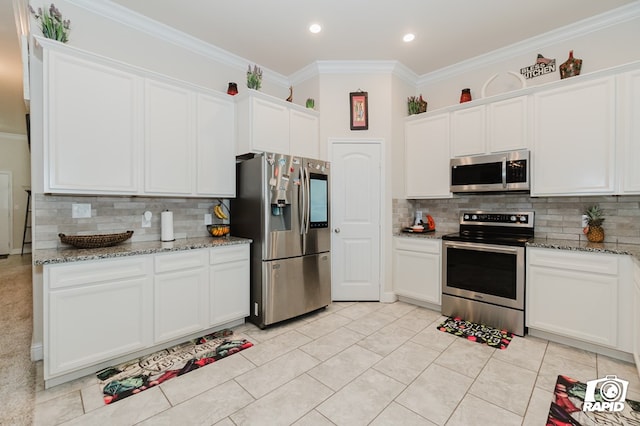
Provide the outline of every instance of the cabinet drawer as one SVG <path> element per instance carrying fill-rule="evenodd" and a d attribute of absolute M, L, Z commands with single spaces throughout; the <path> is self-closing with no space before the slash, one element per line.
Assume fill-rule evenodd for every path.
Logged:
<path fill-rule="evenodd" d="M 611 275 L 618 275 L 618 257 L 615 255 L 590 253 L 551 249 L 540 249 L 530 248 L 528 252 L 528 264 L 561 269 Z"/>
<path fill-rule="evenodd" d="M 203 267 L 207 265 L 206 254 L 206 250 L 194 250 L 196 251 L 175 252 L 164 254 L 156 255 L 154 261 L 154 273 L 161 273 L 173 271 Z"/>
<path fill-rule="evenodd" d="M 395 248 L 398 250 L 404 250 L 421 252 L 428 253 L 440 254 L 442 244 L 441 240 L 437 239 L 424 239 L 416 237 L 395 237 Z"/>
<path fill-rule="evenodd" d="M 217 264 L 232 262 L 236 261 L 247 260 L 249 259 L 249 244 L 238 245 L 212 248 L 210 251 L 210 264 L 214 265 Z"/>
<path fill-rule="evenodd" d="M 150 257 L 146 256 L 136 256 L 135 258 L 125 259 L 108 259 L 92 262 L 75 262 L 63 265 L 46 265 L 43 272 L 48 275 L 49 289 L 56 289 L 80 285 L 140 277 L 146 276 L 149 272 L 148 268 Z"/>

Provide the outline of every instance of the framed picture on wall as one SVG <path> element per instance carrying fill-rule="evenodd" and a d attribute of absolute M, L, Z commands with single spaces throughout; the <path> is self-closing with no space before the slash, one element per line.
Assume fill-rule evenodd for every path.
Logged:
<path fill-rule="evenodd" d="M 358 91 L 360 92 L 352 92 L 349 94 L 350 100 L 350 130 L 368 130 L 368 92 Z"/>

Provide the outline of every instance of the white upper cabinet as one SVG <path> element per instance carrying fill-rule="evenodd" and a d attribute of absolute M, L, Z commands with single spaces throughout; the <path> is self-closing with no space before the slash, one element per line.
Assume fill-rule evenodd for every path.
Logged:
<path fill-rule="evenodd" d="M 147 79 L 145 87 L 145 139 L 144 147 L 145 169 L 144 193 L 191 195 L 192 189 L 194 154 L 194 130 L 191 91 L 173 84 Z"/>
<path fill-rule="evenodd" d="M 282 103 L 276 103 L 275 100 L 265 99 L 263 95 L 258 92 L 249 90 L 249 95 L 238 95 L 237 108 L 237 155 L 249 153 L 269 152 L 290 153 L 289 137 L 289 109 Z"/>
<path fill-rule="evenodd" d="M 196 161 L 197 165 L 196 174 L 196 194 L 223 197 L 235 197 L 236 186 L 235 181 L 235 145 L 234 104 L 230 97 L 225 98 L 211 94 L 199 93 L 197 97 L 196 112 Z"/>
<path fill-rule="evenodd" d="M 247 90 L 246 94 L 237 95 L 236 112 L 236 129 L 237 135 L 236 154 L 241 155 L 249 153 L 274 152 L 315 158 L 319 157 L 319 113 L 253 90 Z"/>
<path fill-rule="evenodd" d="M 453 157 L 494 153 L 528 148 L 527 125 L 527 106 L 528 100 L 527 96 L 519 96 L 474 107 L 453 111 L 451 115 L 451 144 Z"/>
<path fill-rule="evenodd" d="M 44 172 L 44 191 L 64 193 L 104 193 L 133 194 L 139 190 L 138 165 L 140 157 L 140 143 L 142 123 L 141 116 L 142 79 L 135 75 L 87 58 L 46 49 L 43 55 L 44 65 L 43 98 Z"/>
<path fill-rule="evenodd" d="M 37 38 L 43 49 L 43 73 L 42 168 L 44 172 L 44 193 L 105 194 L 172 196 L 235 197 L 235 102 L 230 96 L 160 75 L 54 42 Z"/>
<path fill-rule="evenodd" d="M 640 69 L 620 75 L 618 79 L 619 85 L 618 91 L 619 107 L 619 126 L 620 132 L 618 141 L 619 143 L 619 162 L 618 160 L 619 193 L 624 194 L 640 194 L 640 168 L 638 163 L 640 159 Z"/>
<path fill-rule="evenodd" d="M 532 162 L 532 195 L 540 196 L 553 195 L 593 195 L 614 193 L 615 140 L 616 131 L 615 110 L 615 77 L 611 76 L 565 85 L 554 89 L 537 92 L 533 95 L 534 107 Z"/>
<path fill-rule="evenodd" d="M 485 106 L 480 106 L 454 111 L 451 115 L 451 150 L 453 156 L 461 156 L 481 154 L 486 153 L 486 129 Z"/>
<path fill-rule="evenodd" d="M 529 148 L 528 135 L 528 96 L 517 97 L 491 103 L 487 105 L 487 141 L 488 151 L 493 152 L 500 152 L 525 149 Z"/>
<path fill-rule="evenodd" d="M 449 114 L 445 113 L 419 119 L 411 119 L 405 122 L 405 190 L 407 198 L 451 198 L 449 170 L 450 150 L 449 129 Z"/>
<path fill-rule="evenodd" d="M 299 111 L 291 108 L 290 113 L 290 146 L 291 154 L 297 156 L 318 159 L 320 158 L 319 129 L 319 114 L 316 112 Z"/>

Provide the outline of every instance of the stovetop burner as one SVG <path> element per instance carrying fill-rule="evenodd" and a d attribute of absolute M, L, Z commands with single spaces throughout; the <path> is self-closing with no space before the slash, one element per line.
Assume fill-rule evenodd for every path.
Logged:
<path fill-rule="evenodd" d="M 523 246 L 534 237 L 534 212 L 523 212 L 499 213 L 479 211 L 461 213 L 459 232 L 443 236 L 442 240 L 503 245 Z"/>

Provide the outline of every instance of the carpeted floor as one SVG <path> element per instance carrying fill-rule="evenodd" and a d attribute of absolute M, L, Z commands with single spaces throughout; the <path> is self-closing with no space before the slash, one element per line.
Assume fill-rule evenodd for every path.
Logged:
<path fill-rule="evenodd" d="M 0 261 L 0 425 L 31 425 L 33 421 L 33 415 L 35 400 L 35 389 L 36 369 L 35 364 L 30 359 L 30 352 L 32 333 L 32 300 L 31 255 L 13 255 Z"/>

